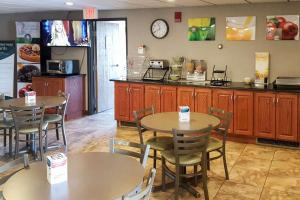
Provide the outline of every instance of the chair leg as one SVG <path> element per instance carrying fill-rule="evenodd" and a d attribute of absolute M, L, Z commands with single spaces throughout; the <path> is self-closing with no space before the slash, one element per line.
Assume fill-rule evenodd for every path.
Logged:
<path fill-rule="evenodd" d="M 20 134 L 16 133 L 15 140 L 15 154 L 14 158 L 15 160 L 18 156 L 19 152 L 19 135 Z"/>
<path fill-rule="evenodd" d="M 43 158 L 43 154 L 44 156 L 43 151 L 43 140 L 42 142 L 43 139 L 42 134 L 42 130 L 39 134 L 39 145 L 40 157 L 41 157 L 40 159 L 42 162 Z"/>
<path fill-rule="evenodd" d="M 7 131 L 8 130 L 4 129 L 4 133 L 3 137 L 4 135 L 3 141 L 4 139 L 4 147 L 6 147 L 7 139 L 6 141 Z"/>
<path fill-rule="evenodd" d="M 156 168 L 156 164 L 157 156 L 157 150 L 154 150 L 153 163 L 153 168 L 157 169 Z"/>
<path fill-rule="evenodd" d="M 28 143 L 29 139 L 29 135 L 27 133 L 26 136 L 26 146 L 28 149 L 29 145 L 29 141 Z"/>
<path fill-rule="evenodd" d="M 56 131 L 56 136 L 57 140 L 59 140 L 59 136 L 58 125 L 59 124 L 55 123 Z"/>
<path fill-rule="evenodd" d="M 198 182 L 197 171 L 198 167 L 197 169 L 197 165 L 194 165 L 194 186 L 196 187 Z"/>
<path fill-rule="evenodd" d="M 166 188 L 165 187 L 166 177 L 165 172 L 165 168 L 166 162 L 163 156 L 162 159 L 162 191 L 165 191 Z"/>
<path fill-rule="evenodd" d="M 175 179 L 176 177 L 175 184 L 175 200 L 178 200 L 179 196 L 179 192 L 180 178 L 180 166 L 176 166 L 176 175 Z"/>
<path fill-rule="evenodd" d="M 12 128 L 10 128 L 9 131 L 9 156 L 12 157 Z"/>
<path fill-rule="evenodd" d="M 208 151 L 207 154 L 207 170 L 210 170 L 210 156 Z"/>
<path fill-rule="evenodd" d="M 205 200 L 209 200 L 209 197 L 207 183 L 207 168 L 205 167 L 201 170 L 203 170 L 202 173 L 203 188 L 204 192 Z"/>
<path fill-rule="evenodd" d="M 67 139 L 65 131 L 65 126 L 63 121 L 61 125 L 62 130 L 63 140 L 66 150 L 67 148 Z"/>
<path fill-rule="evenodd" d="M 46 128 L 45 133 L 45 152 L 47 152 L 48 148 L 48 131 Z"/>
<path fill-rule="evenodd" d="M 229 176 L 228 172 L 227 163 L 225 151 L 223 152 L 222 153 L 223 161 L 225 173 L 225 176 L 226 180 L 229 180 Z"/>

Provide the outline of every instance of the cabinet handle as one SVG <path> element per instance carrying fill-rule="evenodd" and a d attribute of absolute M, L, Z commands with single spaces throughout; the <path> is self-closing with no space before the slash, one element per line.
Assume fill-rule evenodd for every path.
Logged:
<path fill-rule="evenodd" d="M 277 98 L 277 103 L 279 103 L 279 98 Z"/>
<path fill-rule="evenodd" d="M 129 93 L 129 89 L 130 88 L 126 87 L 126 92 Z"/>
<path fill-rule="evenodd" d="M 273 98 L 273 104 L 275 104 L 275 98 Z"/>
<path fill-rule="evenodd" d="M 231 101 L 233 101 L 233 95 L 231 95 Z"/>
<path fill-rule="evenodd" d="M 161 91 L 160 89 L 160 95 L 164 94 L 163 93 L 162 89 Z"/>
<path fill-rule="evenodd" d="M 158 90 L 157 93 L 159 96 L 161 94 L 160 90 Z"/>
<path fill-rule="evenodd" d="M 197 97 L 197 93 L 195 91 L 194 96 L 195 97 Z"/>

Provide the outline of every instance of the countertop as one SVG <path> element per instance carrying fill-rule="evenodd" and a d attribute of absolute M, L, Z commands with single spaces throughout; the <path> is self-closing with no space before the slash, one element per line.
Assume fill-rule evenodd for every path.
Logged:
<path fill-rule="evenodd" d="M 68 75 L 60 74 L 41 74 L 43 75 L 33 76 L 34 77 L 40 77 L 55 78 L 65 78 L 72 77 L 81 76 L 85 76 L 85 74 L 72 74 Z"/>
<path fill-rule="evenodd" d="M 157 81 L 145 81 L 137 79 L 111 79 L 110 81 L 124 82 L 133 83 L 153 84 L 162 85 L 179 86 L 196 87 L 223 89 L 245 90 L 258 91 L 282 92 L 285 92 L 300 93 L 300 89 L 283 89 L 279 88 L 275 89 L 273 86 L 273 84 L 269 84 L 265 86 L 257 86 L 253 84 L 248 85 L 242 82 L 232 82 L 227 84 L 223 86 L 213 86 L 208 82 L 204 83 L 200 82 L 186 81 L 165 81 L 161 82 Z"/>

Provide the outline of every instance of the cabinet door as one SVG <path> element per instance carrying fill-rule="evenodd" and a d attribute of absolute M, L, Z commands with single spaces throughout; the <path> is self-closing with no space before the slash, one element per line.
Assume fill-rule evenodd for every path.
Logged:
<path fill-rule="evenodd" d="M 44 78 L 37 77 L 33 77 L 32 80 L 32 89 L 36 92 L 37 96 L 45 96 L 46 94 L 45 95 L 46 87 L 46 83 L 44 79 Z"/>
<path fill-rule="evenodd" d="M 130 84 L 130 117 L 130 121 L 134 121 L 133 111 L 136 111 L 144 109 L 144 85 L 142 84 Z"/>
<path fill-rule="evenodd" d="M 211 89 L 206 89 L 202 88 L 200 89 L 196 88 L 195 91 L 195 112 L 206 113 L 208 113 L 208 108 L 212 106 L 212 93 Z"/>
<path fill-rule="evenodd" d="M 234 91 L 234 132 L 235 134 L 246 135 L 250 136 L 253 135 L 253 92 L 245 91 Z"/>
<path fill-rule="evenodd" d="M 219 89 L 215 89 L 217 90 L 213 90 L 213 107 L 225 110 L 227 112 L 233 112 L 233 90 Z M 231 133 L 233 132 L 233 119 L 229 129 L 228 131 Z"/>
<path fill-rule="evenodd" d="M 256 137 L 265 138 L 275 139 L 275 135 L 276 111 L 276 106 L 275 101 L 276 95 L 273 93 L 263 92 L 261 93 L 255 93 L 254 98 L 254 134 Z"/>
<path fill-rule="evenodd" d="M 276 109 L 276 139 L 283 140 L 293 141 L 297 141 L 297 125 L 297 111 L 298 107 L 297 104 L 298 99 L 297 95 L 278 93 L 277 95 L 276 104 L 277 102 Z"/>
<path fill-rule="evenodd" d="M 46 96 L 57 96 L 59 91 L 64 92 L 65 90 L 64 83 L 64 79 L 60 78 L 48 78 L 45 80 L 47 85 L 46 90 Z"/>
<path fill-rule="evenodd" d="M 160 93 L 160 86 L 154 85 L 145 85 L 145 108 L 150 108 L 148 107 L 154 106 L 155 112 L 161 112 L 161 108 Z"/>
<path fill-rule="evenodd" d="M 298 140 L 300 143 L 300 95 L 298 95 L 298 116 L 297 114 L 298 120 Z"/>
<path fill-rule="evenodd" d="M 115 120 L 122 121 L 129 121 L 130 117 L 130 113 L 129 98 L 129 85 L 130 84 L 126 83 L 115 82 Z"/>
<path fill-rule="evenodd" d="M 162 86 L 161 89 L 161 112 L 176 112 L 177 110 L 177 91 L 176 87 L 168 86 Z"/>
<path fill-rule="evenodd" d="M 194 101 L 195 103 L 194 94 L 194 88 L 190 87 L 178 87 L 177 90 L 177 103 L 178 107 L 181 106 L 189 106 L 191 111 L 194 112 Z"/>

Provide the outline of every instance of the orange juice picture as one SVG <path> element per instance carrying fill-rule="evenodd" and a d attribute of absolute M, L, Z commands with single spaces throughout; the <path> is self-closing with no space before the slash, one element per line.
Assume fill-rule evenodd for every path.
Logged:
<path fill-rule="evenodd" d="M 247 16 L 243 17 L 227 17 L 226 20 L 226 39 L 229 40 L 235 40 L 240 41 L 240 40 L 244 41 L 249 40 L 255 40 L 256 21 L 256 17 L 254 16 Z"/>

